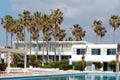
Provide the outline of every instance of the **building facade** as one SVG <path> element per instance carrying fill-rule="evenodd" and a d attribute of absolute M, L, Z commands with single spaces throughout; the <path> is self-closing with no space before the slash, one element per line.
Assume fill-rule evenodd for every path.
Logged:
<path fill-rule="evenodd" d="M 103 63 L 103 67 L 102 70 L 106 71 L 110 70 L 109 66 L 108 65 L 109 62 L 113 60 L 116 61 L 117 46 L 117 44 L 87 44 L 83 45 L 73 45 L 71 51 L 72 49 L 72 55 L 70 60 L 70 64 L 74 64 L 79 61 L 82 60 L 82 57 L 84 53 L 84 58 L 87 63 L 88 63 L 87 66 L 87 70 L 93 70 L 96 68 L 92 67 L 95 65 L 92 63 L 96 62 L 100 62 Z"/>
<path fill-rule="evenodd" d="M 91 70 L 95 69 L 93 67 L 93 65 L 94 67 L 93 62 L 99 62 L 103 63 L 103 68 L 101 69 L 105 71 L 109 70 L 108 63 L 109 62 L 113 60 L 116 60 L 117 46 L 117 44 L 96 44 L 84 41 L 59 41 L 53 42 L 55 41 L 51 41 L 49 42 L 45 42 L 44 53 L 44 59 L 45 61 L 47 57 L 47 53 L 48 51 L 49 59 L 49 60 L 53 61 L 55 53 L 55 46 L 56 48 L 56 60 L 69 60 L 70 64 L 75 65 L 73 64 L 81 60 L 82 60 L 83 53 L 85 55 L 85 59 L 87 63 L 90 63 L 87 66 L 87 70 Z M 15 42 L 14 41 L 15 48 L 22 49 L 26 49 L 27 51 L 27 55 L 30 55 L 30 43 L 18 42 L 19 43 Z M 42 41 L 37 42 L 39 43 L 38 52 L 38 58 L 42 57 L 43 43 Z M 31 47 L 31 54 L 34 55 L 36 54 L 36 42 L 32 42 Z"/>
<path fill-rule="evenodd" d="M 52 41 L 48 42 L 44 42 L 45 43 L 44 50 L 44 58 L 46 61 L 47 53 L 48 52 L 49 59 L 52 61 L 54 57 L 55 53 L 55 46 L 56 48 L 56 60 L 69 60 L 70 59 L 72 54 L 73 54 L 71 51 L 71 49 L 73 45 L 77 45 L 86 44 L 86 41 L 59 41 L 53 42 L 55 41 Z M 14 42 L 14 47 L 18 49 L 25 49 L 27 51 L 27 55 L 30 55 L 30 43 L 25 42 L 27 43 L 21 42 Z M 38 48 L 38 58 L 42 57 L 43 51 L 42 53 L 43 50 L 43 41 L 39 41 L 38 44 L 39 45 Z M 35 55 L 36 53 L 37 46 L 36 48 L 37 45 L 36 42 L 32 41 L 31 46 L 31 55 Z"/>

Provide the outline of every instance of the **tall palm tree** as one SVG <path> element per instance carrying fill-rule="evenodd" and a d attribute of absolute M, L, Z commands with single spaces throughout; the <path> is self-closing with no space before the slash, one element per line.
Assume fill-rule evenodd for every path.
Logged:
<path fill-rule="evenodd" d="M 114 28 L 113 37 L 113 43 L 115 43 L 115 32 L 120 25 L 120 17 L 117 15 L 112 15 L 109 21 L 110 25 Z"/>
<path fill-rule="evenodd" d="M 57 37 L 55 34 L 59 29 L 61 24 L 62 24 L 63 20 L 63 13 L 59 10 L 61 9 L 57 9 L 55 10 L 51 10 L 51 16 L 53 20 L 54 24 L 52 32 L 55 42 L 55 47 L 54 51 L 55 49 L 54 53 L 55 51 L 54 61 L 56 61 L 56 47 L 57 43 L 56 45 Z"/>
<path fill-rule="evenodd" d="M 47 58 L 46 62 L 49 63 L 50 62 L 49 59 L 49 51 L 48 53 L 49 42 L 51 39 L 51 32 L 46 32 L 44 36 L 43 37 L 44 41 L 46 41 L 46 46 L 47 56 L 46 60 Z"/>
<path fill-rule="evenodd" d="M 105 35 L 107 31 L 105 27 L 103 27 L 105 26 L 101 27 L 100 32 L 101 42 L 102 44 L 102 39 Z"/>
<path fill-rule="evenodd" d="M 42 27 L 43 39 L 43 56 L 42 54 L 43 61 L 42 62 L 44 63 L 44 46 L 45 48 L 44 41 L 44 37 L 47 32 L 51 31 L 51 30 L 53 27 L 53 21 L 50 15 L 44 14 L 42 17 Z M 43 65 L 44 65 L 45 64 L 43 64 Z"/>
<path fill-rule="evenodd" d="M 94 20 L 93 24 L 94 26 L 93 25 L 94 29 L 93 27 L 95 34 L 96 32 L 96 43 L 98 43 L 98 36 L 102 37 L 101 38 L 101 40 L 107 31 L 105 27 L 103 25 L 101 20 Z"/>
<path fill-rule="evenodd" d="M 85 32 L 81 26 L 78 25 L 80 24 L 76 24 L 72 26 L 74 26 L 73 30 L 72 28 L 72 33 L 75 37 L 75 40 L 78 41 L 80 41 L 85 37 L 86 31 Z"/>
<path fill-rule="evenodd" d="M 15 21 L 14 28 L 14 33 L 16 34 L 17 44 L 19 40 L 20 41 L 24 41 L 25 37 L 25 34 L 23 33 L 24 29 L 24 26 L 22 24 L 20 19 L 16 19 Z"/>
<path fill-rule="evenodd" d="M 1 23 L 5 29 L 6 31 L 6 47 L 8 47 L 8 33 L 10 33 L 10 31 L 12 36 L 12 29 L 12 28 L 14 20 L 13 19 L 11 15 L 7 15 L 3 18 L 1 18 Z M 11 42 L 12 42 L 12 41 L 11 40 Z M 12 43 L 11 44 L 12 46 Z"/>
<path fill-rule="evenodd" d="M 42 29 L 42 14 L 40 12 L 36 11 L 35 13 L 34 11 L 34 19 L 35 31 L 33 31 L 33 33 L 36 32 L 35 35 L 36 35 L 35 39 L 37 44 L 36 55 L 36 59 L 37 61 L 38 50 L 39 46 L 38 42 L 40 35 L 39 34 Z"/>
<path fill-rule="evenodd" d="M 59 28 L 61 27 L 59 27 L 55 28 L 56 29 L 52 32 L 53 38 L 54 36 L 55 41 L 61 41 L 65 38 L 66 32 L 65 34 L 65 30 L 61 29 Z M 56 51 L 57 43 L 55 42 L 55 50 L 54 61 L 56 61 Z"/>
<path fill-rule="evenodd" d="M 30 34 L 30 57 L 31 55 L 31 33 L 30 32 L 32 24 L 31 21 L 32 23 L 33 18 L 30 13 L 29 11 L 25 10 L 24 11 L 22 14 L 19 14 L 23 27 L 24 25 L 24 29 L 25 31 L 27 29 Z M 24 34 L 26 33 L 24 30 Z M 25 42 L 25 41 L 24 40 L 24 42 Z"/>

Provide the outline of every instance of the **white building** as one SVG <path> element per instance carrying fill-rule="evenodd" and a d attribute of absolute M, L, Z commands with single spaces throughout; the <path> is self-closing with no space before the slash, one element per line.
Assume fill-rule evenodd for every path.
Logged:
<path fill-rule="evenodd" d="M 67 60 L 69 60 L 70 59 L 72 54 L 71 49 L 73 45 L 79 45 L 88 43 L 85 41 L 59 41 L 53 42 L 55 41 L 49 41 L 51 42 L 46 43 L 48 42 L 45 42 L 44 53 L 44 58 L 46 58 L 47 54 L 47 50 L 48 48 L 48 53 L 50 61 L 51 60 L 53 60 L 55 53 L 54 55 L 55 51 L 55 44 L 56 46 L 56 56 L 57 60 L 62 60 L 60 59 L 64 60 L 62 59 Z M 17 42 L 19 43 L 15 42 L 14 43 L 14 47 L 20 49 L 24 49 L 25 46 L 25 50 L 26 49 L 28 53 L 26 54 L 29 55 L 30 53 L 30 43 L 29 42 L 23 43 L 25 42 Z M 38 50 L 39 48 L 38 53 L 38 58 L 42 57 L 43 43 L 43 41 L 39 41 L 38 43 L 39 47 Z M 31 46 L 31 54 L 34 54 L 32 55 L 36 54 L 36 46 L 37 46 L 35 41 L 32 41 Z"/>
<path fill-rule="evenodd" d="M 53 41 L 51 41 L 48 43 L 45 42 L 45 47 L 44 56 L 46 60 L 47 51 L 47 47 L 48 47 L 48 51 L 49 59 L 52 60 L 53 60 L 54 56 L 55 44 L 57 44 L 56 49 L 56 54 L 57 60 L 69 60 L 71 65 L 72 64 L 73 64 L 81 60 L 83 58 L 81 58 L 83 54 L 84 52 L 85 54 L 85 59 L 87 62 L 88 63 L 92 63 L 90 64 L 92 65 L 88 65 L 91 69 L 93 65 L 92 64 L 94 62 L 102 62 L 103 64 L 103 70 L 109 70 L 108 66 L 108 62 L 113 61 L 111 60 L 116 60 L 117 46 L 117 44 L 94 44 L 89 42 L 83 41 L 57 41 L 56 43 Z M 30 52 L 30 43 L 18 42 L 20 43 L 14 42 L 15 46 L 15 48 L 22 49 L 24 49 L 24 46 L 28 53 L 26 54 L 28 55 L 30 54 L 29 50 Z M 39 47 L 38 54 L 38 58 L 42 57 L 42 53 L 43 43 L 42 41 L 39 41 Z M 31 54 L 36 54 L 36 42 L 33 41 L 31 47 L 32 47 L 31 50 L 32 50 Z"/>
<path fill-rule="evenodd" d="M 83 53 L 85 53 L 85 61 L 90 64 L 86 66 L 89 66 L 90 70 L 94 67 L 91 66 L 93 66 L 93 62 L 99 62 L 103 63 L 103 70 L 105 71 L 109 70 L 108 63 L 109 62 L 113 60 L 116 60 L 117 46 L 117 44 L 84 44 L 86 45 L 82 44 L 84 45 L 73 45 L 72 48 L 72 55 L 70 60 L 70 64 L 74 64 L 79 61 L 82 60 Z"/>

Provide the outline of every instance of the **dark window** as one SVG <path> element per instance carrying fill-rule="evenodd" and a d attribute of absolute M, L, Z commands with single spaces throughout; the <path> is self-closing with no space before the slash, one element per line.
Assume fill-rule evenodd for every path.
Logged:
<path fill-rule="evenodd" d="M 92 49 L 92 55 L 100 55 L 100 49 Z"/>
<path fill-rule="evenodd" d="M 107 49 L 107 55 L 116 55 L 116 49 Z"/>
<path fill-rule="evenodd" d="M 77 49 L 77 55 L 81 55 L 85 53 L 85 49 Z"/>

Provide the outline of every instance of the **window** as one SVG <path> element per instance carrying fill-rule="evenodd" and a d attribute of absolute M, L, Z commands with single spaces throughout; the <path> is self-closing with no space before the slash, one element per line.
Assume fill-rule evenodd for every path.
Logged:
<path fill-rule="evenodd" d="M 92 55 L 100 55 L 100 49 L 92 49 Z"/>
<path fill-rule="evenodd" d="M 85 49 L 77 49 L 77 55 L 81 55 L 85 53 Z"/>
<path fill-rule="evenodd" d="M 107 55 L 116 55 L 116 49 L 107 49 Z"/>

